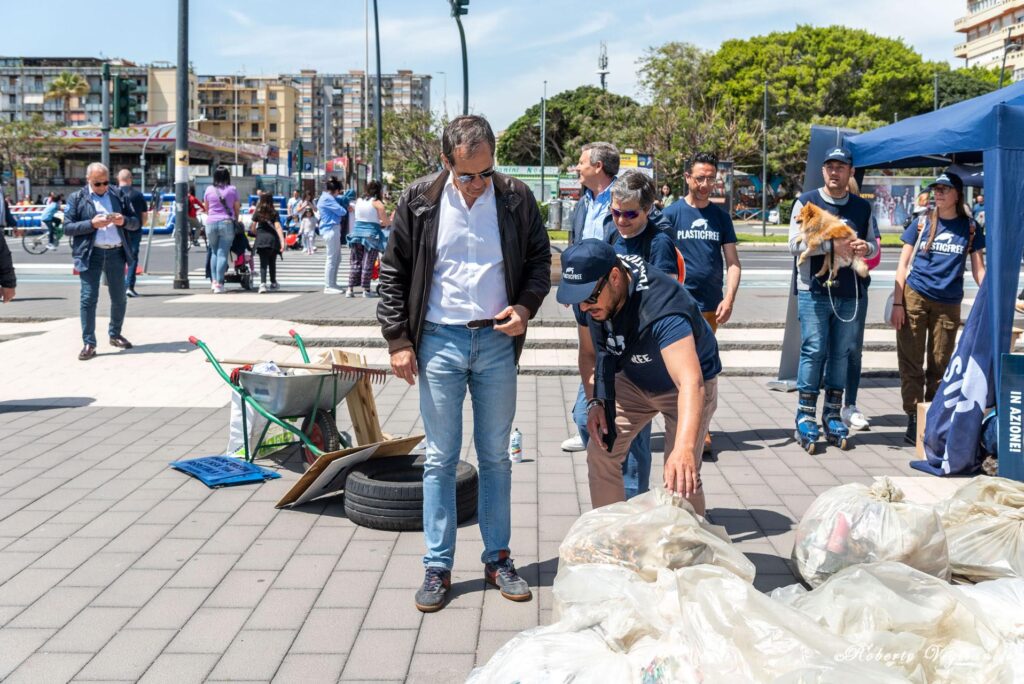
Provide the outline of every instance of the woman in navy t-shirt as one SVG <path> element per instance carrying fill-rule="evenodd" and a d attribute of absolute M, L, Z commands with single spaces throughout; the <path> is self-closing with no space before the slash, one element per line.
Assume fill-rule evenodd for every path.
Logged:
<path fill-rule="evenodd" d="M 917 403 L 931 401 L 953 353 L 961 318 L 961 304 L 964 294 L 963 275 L 969 259 L 975 281 L 980 285 L 985 275 L 984 257 L 985 239 L 982 228 L 973 221 L 965 209 L 962 180 L 956 174 L 945 172 L 930 185 L 935 197 L 935 208 L 910 223 L 902 235 L 903 246 L 897 271 L 891 322 L 897 331 L 897 347 L 903 407 L 908 416 L 908 427 L 904 439 L 909 444 L 916 444 L 917 427 L 916 423 Z"/>

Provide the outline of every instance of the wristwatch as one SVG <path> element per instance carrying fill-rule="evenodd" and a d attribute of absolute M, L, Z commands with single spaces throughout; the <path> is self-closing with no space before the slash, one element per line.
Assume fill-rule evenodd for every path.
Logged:
<path fill-rule="evenodd" d="M 588 400 L 586 405 L 586 409 L 588 413 L 593 407 L 597 406 L 604 407 L 604 400 L 596 398 L 591 398 L 593 399 Z"/>

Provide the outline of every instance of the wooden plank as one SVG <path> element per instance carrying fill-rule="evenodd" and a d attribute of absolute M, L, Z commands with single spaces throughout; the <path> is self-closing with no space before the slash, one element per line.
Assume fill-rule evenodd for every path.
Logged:
<path fill-rule="evenodd" d="M 374 444 L 385 440 L 381 427 L 371 384 L 369 378 L 363 377 L 357 383 L 355 387 L 346 398 L 347 405 L 358 445 Z M 326 357 L 325 361 L 356 367 L 366 367 L 366 361 L 362 355 L 348 352 L 338 349 L 332 349 Z"/>

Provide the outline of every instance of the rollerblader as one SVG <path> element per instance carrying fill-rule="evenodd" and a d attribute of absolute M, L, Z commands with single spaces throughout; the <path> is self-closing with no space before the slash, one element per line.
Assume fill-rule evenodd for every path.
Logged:
<path fill-rule="evenodd" d="M 827 272 L 817 277 L 829 254 L 847 260 L 853 257 L 872 258 L 878 251 L 871 205 L 865 200 L 849 192 L 849 181 L 854 171 L 852 154 L 844 148 L 837 147 L 827 151 L 822 168 L 824 186 L 801 195 L 793 207 L 789 236 L 789 246 L 794 259 L 801 337 L 801 348 L 797 379 L 799 397 L 795 420 L 795 438 L 809 454 L 815 453 L 819 432 L 816 416 L 817 399 L 822 389 L 826 391 L 822 414 L 822 429 L 828 443 L 845 450 L 849 444 L 849 432 L 841 418 L 843 391 L 846 386 L 850 355 L 856 349 L 865 318 L 858 315 L 861 307 L 865 307 L 869 277 L 861 277 L 849 266 L 839 268 L 834 278 Z M 856 239 L 826 240 L 801 264 L 796 259 L 807 248 L 798 218 L 801 210 L 808 202 L 839 217 L 856 232 Z"/>

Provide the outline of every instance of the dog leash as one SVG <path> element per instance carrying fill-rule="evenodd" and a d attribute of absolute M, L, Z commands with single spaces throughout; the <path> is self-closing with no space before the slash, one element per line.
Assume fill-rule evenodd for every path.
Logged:
<path fill-rule="evenodd" d="M 856 321 L 859 313 L 859 283 L 855 282 L 855 310 L 851 319 L 843 319 L 838 313 L 835 306 L 831 290 L 834 281 L 831 276 L 832 271 L 830 267 L 828 279 L 823 282 L 829 297 L 830 305 L 834 314 L 839 321 L 843 323 L 851 323 Z M 830 253 L 827 258 L 831 259 L 833 264 L 835 258 L 834 254 Z"/>

